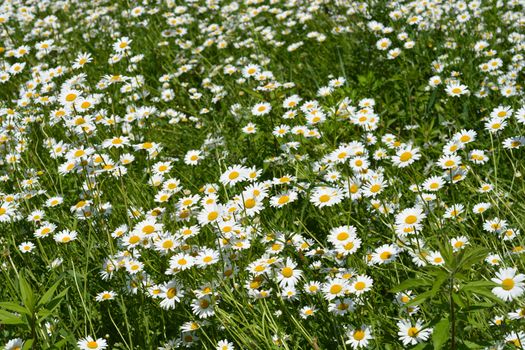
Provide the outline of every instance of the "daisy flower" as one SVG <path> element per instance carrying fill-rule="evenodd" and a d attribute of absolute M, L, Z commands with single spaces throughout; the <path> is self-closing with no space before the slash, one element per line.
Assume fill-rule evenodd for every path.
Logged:
<path fill-rule="evenodd" d="M 35 245 L 31 242 L 22 242 L 18 247 L 21 252 L 24 253 L 28 253 L 32 251 L 35 247 Z"/>
<path fill-rule="evenodd" d="M 406 147 L 398 149 L 395 156 L 392 157 L 392 161 L 397 167 L 402 168 L 410 165 L 416 161 L 416 160 L 420 159 L 421 155 L 418 148 L 412 148 L 412 146 L 406 146 Z"/>
<path fill-rule="evenodd" d="M 181 298 L 185 295 L 181 284 L 175 280 L 171 280 L 173 281 L 168 282 L 161 286 L 161 291 L 158 298 L 162 298 L 160 305 L 163 309 L 167 310 L 175 308 L 175 304 L 181 301 Z"/>
<path fill-rule="evenodd" d="M 330 300 L 334 299 L 334 298 L 342 296 L 347 292 L 349 288 L 348 281 L 345 279 L 339 278 L 335 278 L 325 283 L 322 290 L 324 295 L 325 299 Z"/>
<path fill-rule="evenodd" d="M 372 278 L 366 275 L 358 275 L 351 284 L 349 288 L 350 292 L 357 295 L 360 295 L 368 291 L 372 288 L 373 282 Z"/>
<path fill-rule="evenodd" d="M 376 249 L 374 253 L 372 254 L 372 258 L 371 262 L 375 264 L 386 264 L 391 262 L 394 261 L 397 256 L 398 252 L 398 248 L 395 246 L 386 244 Z"/>
<path fill-rule="evenodd" d="M 272 108 L 270 104 L 266 102 L 262 102 L 264 103 L 257 103 L 257 104 L 253 106 L 251 111 L 253 115 L 258 116 L 262 116 L 267 114 L 270 113 L 270 112 Z"/>
<path fill-rule="evenodd" d="M 232 343 L 227 340 L 220 340 L 217 344 L 215 350 L 233 350 L 235 349 L 233 343 Z"/>
<path fill-rule="evenodd" d="M 184 163 L 188 165 L 197 165 L 202 161 L 203 157 L 202 151 L 198 150 L 191 150 L 187 152 L 184 158 Z"/>
<path fill-rule="evenodd" d="M 97 294 L 96 298 L 94 299 L 98 302 L 106 301 L 109 300 L 113 300 L 117 294 L 115 292 L 111 291 L 104 291 L 102 292 Z"/>
<path fill-rule="evenodd" d="M 304 319 L 306 319 L 309 317 L 314 315 L 317 310 L 314 306 L 306 306 L 300 309 L 300 317 Z"/>
<path fill-rule="evenodd" d="M 291 258 L 287 258 L 285 263 L 281 264 L 277 272 L 277 281 L 281 287 L 290 286 L 295 286 L 301 277 L 303 272 L 299 269 L 295 269 L 297 265 Z"/>
<path fill-rule="evenodd" d="M 310 197 L 310 201 L 316 206 L 320 208 L 327 206 L 332 206 L 336 204 L 340 203 L 343 198 L 341 190 L 331 187 L 319 187 L 314 189 Z"/>
<path fill-rule="evenodd" d="M 235 184 L 243 181 L 246 180 L 248 174 L 247 169 L 239 165 L 229 166 L 228 169 L 220 176 L 220 180 L 222 184 L 230 186 L 230 187 L 235 185 Z"/>
<path fill-rule="evenodd" d="M 351 327 L 347 329 L 346 334 L 347 339 L 345 343 L 351 345 L 353 349 L 363 348 L 367 347 L 370 340 L 373 339 L 371 332 L 371 327 L 364 325 L 360 327 L 356 328 Z"/>
<path fill-rule="evenodd" d="M 525 284 L 523 282 L 525 279 L 525 275 L 521 274 L 517 274 L 517 268 L 505 268 L 500 270 L 496 273 L 496 277 L 491 279 L 495 283 L 499 285 L 493 288 L 491 292 L 499 298 L 505 301 L 510 301 L 523 295 L 525 289 L 524 288 Z"/>
<path fill-rule="evenodd" d="M 468 93 L 468 87 L 457 82 L 452 82 L 446 86 L 445 90 L 448 95 L 454 97 L 458 97 L 464 94 Z"/>
<path fill-rule="evenodd" d="M 82 350 L 102 350 L 107 348 L 107 343 L 105 339 L 99 338 L 95 340 L 92 336 L 88 336 L 87 337 L 82 339 L 77 342 L 77 346 Z"/>
<path fill-rule="evenodd" d="M 4 350 L 19 350 L 23 348 L 24 343 L 23 339 L 19 338 L 15 338 L 8 341 L 7 344 L 5 344 Z"/>
<path fill-rule="evenodd" d="M 271 198 L 270 201 L 270 205 L 273 207 L 283 207 L 283 206 L 295 201 L 298 197 L 296 192 L 294 191 L 288 191 L 290 192 L 285 192 Z"/>
<path fill-rule="evenodd" d="M 399 329 L 398 335 L 404 346 L 414 345 L 427 340 L 432 332 L 432 329 L 423 329 L 423 320 L 418 319 L 414 325 L 410 320 L 402 320 L 398 321 L 397 325 Z"/>

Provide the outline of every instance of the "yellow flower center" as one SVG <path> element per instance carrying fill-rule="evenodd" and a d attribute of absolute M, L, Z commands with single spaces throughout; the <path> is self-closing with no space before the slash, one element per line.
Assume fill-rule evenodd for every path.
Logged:
<path fill-rule="evenodd" d="M 337 240 L 342 241 L 344 241 L 350 237 L 350 235 L 346 232 L 342 232 L 337 235 Z"/>
<path fill-rule="evenodd" d="M 319 201 L 323 203 L 327 202 L 329 201 L 331 197 L 329 195 L 325 194 L 323 196 L 322 194 L 319 198 Z"/>
<path fill-rule="evenodd" d="M 169 249 L 173 247 L 174 245 L 173 241 L 169 240 L 168 240 L 164 242 L 163 241 L 162 247 L 165 249 Z"/>
<path fill-rule="evenodd" d="M 150 234 L 154 232 L 155 230 L 154 226 L 150 225 L 146 225 L 148 226 L 144 226 L 142 230 L 145 234 Z"/>
<path fill-rule="evenodd" d="M 290 278 L 293 274 L 293 269 L 289 267 L 284 267 L 281 272 L 284 277 L 286 278 Z"/>
<path fill-rule="evenodd" d="M 331 285 L 330 292 L 332 294 L 337 294 L 341 292 L 343 288 L 342 285 L 336 284 L 332 286 Z"/>
<path fill-rule="evenodd" d="M 73 93 L 70 93 L 65 96 L 65 100 L 68 102 L 73 102 L 77 98 L 77 94 Z"/>
<path fill-rule="evenodd" d="M 248 199 L 244 202 L 244 204 L 247 209 L 251 209 L 252 208 L 256 205 L 256 201 L 252 198 Z"/>
<path fill-rule="evenodd" d="M 412 157 L 412 153 L 410 152 L 404 152 L 400 155 L 400 159 L 402 162 L 406 162 L 409 161 Z"/>
<path fill-rule="evenodd" d="M 413 337 L 415 337 L 419 331 L 416 327 L 413 327 L 409 328 L 407 332 L 408 336 Z"/>
<path fill-rule="evenodd" d="M 353 338 L 358 341 L 361 341 L 365 336 L 365 332 L 361 330 L 356 330 L 353 335 Z"/>
<path fill-rule="evenodd" d="M 382 260 L 387 260 L 393 255 L 390 252 L 386 251 L 380 254 L 381 261 Z"/>
<path fill-rule="evenodd" d="M 513 279 L 509 278 L 502 280 L 501 286 L 504 290 L 508 291 L 514 288 L 515 283 Z"/>
<path fill-rule="evenodd" d="M 356 290 L 363 290 L 366 286 L 366 284 L 364 282 L 360 281 L 356 283 L 354 287 L 355 287 Z"/>
<path fill-rule="evenodd" d="M 284 195 L 280 197 L 278 201 L 278 204 L 283 205 L 281 204 L 285 204 L 289 201 L 289 197 L 288 195 Z"/>
<path fill-rule="evenodd" d="M 177 292 L 176 288 L 169 288 L 167 292 L 166 291 L 166 296 L 170 299 L 174 298 L 177 294 Z"/>
<path fill-rule="evenodd" d="M 417 221 L 417 217 L 414 215 L 410 215 L 405 218 L 405 223 L 408 224 L 413 224 Z"/>
<path fill-rule="evenodd" d="M 371 186 L 370 190 L 373 194 L 374 193 L 378 192 L 381 188 L 382 187 L 378 184 L 375 184 Z"/>

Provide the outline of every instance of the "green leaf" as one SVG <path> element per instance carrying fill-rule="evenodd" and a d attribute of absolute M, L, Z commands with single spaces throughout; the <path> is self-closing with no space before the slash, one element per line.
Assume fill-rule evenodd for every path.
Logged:
<path fill-rule="evenodd" d="M 34 294 L 29 284 L 25 278 L 22 272 L 20 272 L 19 277 L 19 281 L 18 279 L 20 291 L 24 305 L 29 309 L 30 313 L 32 313 L 35 305 Z"/>
<path fill-rule="evenodd" d="M 452 296 L 452 300 L 459 306 L 462 308 L 465 308 L 466 306 L 465 302 L 461 299 L 460 295 L 456 293 L 452 293 L 451 296 Z"/>
<path fill-rule="evenodd" d="M 21 317 L 11 313 L 4 310 L 0 310 L 0 324 L 11 325 L 20 325 L 25 324 Z"/>
<path fill-rule="evenodd" d="M 488 344 L 484 345 L 478 344 L 474 342 L 466 340 L 463 340 L 464 345 L 468 347 L 470 349 L 483 349 L 490 345 Z"/>
<path fill-rule="evenodd" d="M 448 277 L 448 276 L 446 273 L 442 273 L 437 276 L 435 281 L 433 285 L 431 290 L 432 296 L 436 295 L 439 290 L 445 281 L 447 281 Z"/>
<path fill-rule="evenodd" d="M 490 251 L 486 248 L 479 247 L 479 248 L 470 249 L 464 251 L 466 252 L 462 255 L 457 264 L 457 268 L 460 269 L 468 269 L 474 264 L 481 261 L 486 257 L 489 252 Z"/>
<path fill-rule="evenodd" d="M 452 248 L 449 244 L 444 244 L 440 242 L 438 242 L 439 251 L 445 262 L 445 266 L 450 267 L 452 267 L 453 263 L 453 259 Z"/>
<path fill-rule="evenodd" d="M 475 290 L 475 289 L 484 288 L 491 288 L 495 286 L 496 285 L 494 282 L 490 281 L 476 281 L 465 284 L 461 289 L 462 291 Z"/>
<path fill-rule="evenodd" d="M 16 313 L 31 315 L 31 313 L 24 307 L 13 302 L 0 302 L 0 307 L 11 311 L 18 312 Z"/>
<path fill-rule="evenodd" d="M 38 306 L 40 306 L 44 305 L 49 301 L 60 284 L 60 283 L 62 280 L 62 278 L 59 278 L 44 294 L 40 299 L 38 302 Z"/>
<path fill-rule="evenodd" d="M 420 294 L 418 295 L 413 299 L 406 303 L 406 306 L 413 306 L 418 305 L 424 302 L 425 300 L 434 295 L 434 294 L 432 290 Z"/>
<path fill-rule="evenodd" d="M 475 289 L 468 292 L 478 295 L 483 296 L 497 303 L 502 306 L 504 306 L 506 305 L 504 301 L 500 299 L 491 292 L 491 291 L 483 289 Z"/>
<path fill-rule="evenodd" d="M 68 286 L 65 290 L 64 290 L 54 298 L 48 303 L 46 304 L 46 308 L 48 308 L 50 310 L 52 310 L 58 306 L 63 299 L 69 288 Z"/>
<path fill-rule="evenodd" d="M 22 350 L 27 350 L 31 349 L 34 341 L 33 339 L 30 339 L 26 341 L 25 340 Z"/>
<path fill-rule="evenodd" d="M 449 329 L 450 323 L 448 319 L 449 318 L 443 318 L 434 326 L 432 338 L 433 340 L 433 345 L 435 350 L 438 350 L 442 348 L 448 340 L 450 335 Z"/>

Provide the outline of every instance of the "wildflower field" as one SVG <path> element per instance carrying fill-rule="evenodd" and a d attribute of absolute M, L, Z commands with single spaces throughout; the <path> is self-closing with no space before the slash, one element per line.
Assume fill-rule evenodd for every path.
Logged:
<path fill-rule="evenodd" d="M 525 134 L 525 0 L 5 0 L 0 2 L 0 349 L 283 349 L 525 349 Z"/>

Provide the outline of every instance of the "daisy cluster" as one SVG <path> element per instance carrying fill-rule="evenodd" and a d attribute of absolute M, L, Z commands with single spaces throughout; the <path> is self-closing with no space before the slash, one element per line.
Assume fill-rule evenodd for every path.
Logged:
<path fill-rule="evenodd" d="M 269 348 L 353 348 L 396 349 L 416 347 L 493 349 L 525 347 L 525 245 L 520 231 L 525 230 L 524 133 L 525 2 L 517 0 L 503 1 L 387 0 L 362 2 L 330 0 L 148 1 L 53 1 L 11 0 L 0 4 L 0 242 L 0 346 L 7 350 L 31 348 L 134 349 L 214 348 L 219 350 Z M 44 299 L 60 294 L 51 302 L 27 303 L 27 288 Z M 61 289 L 46 293 L 54 282 Z"/>

